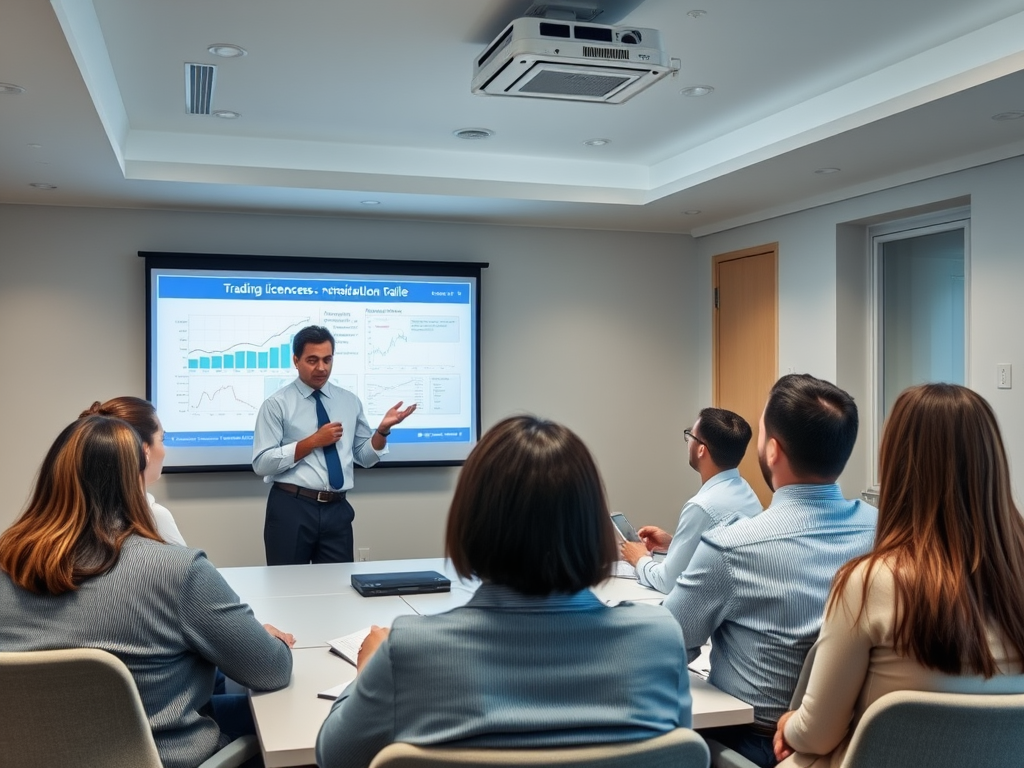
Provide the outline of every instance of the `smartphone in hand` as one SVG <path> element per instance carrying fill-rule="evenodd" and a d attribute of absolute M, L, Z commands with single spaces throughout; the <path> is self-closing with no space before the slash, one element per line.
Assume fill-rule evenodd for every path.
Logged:
<path fill-rule="evenodd" d="M 611 519 L 619 535 L 624 541 L 635 542 L 642 542 L 634 527 L 622 513 L 616 512 L 611 514 Z"/>

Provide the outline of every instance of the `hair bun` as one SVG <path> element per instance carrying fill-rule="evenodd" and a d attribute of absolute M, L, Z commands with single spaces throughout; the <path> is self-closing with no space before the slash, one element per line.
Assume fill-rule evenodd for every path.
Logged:
<path fill-rule="evenodd" d="M 80 414 L 79 417 L 80 418 L 92 415 L 104 415 L 104 413 L 101 402 L 97 400 L 93 402 L 91 406 Z"/>

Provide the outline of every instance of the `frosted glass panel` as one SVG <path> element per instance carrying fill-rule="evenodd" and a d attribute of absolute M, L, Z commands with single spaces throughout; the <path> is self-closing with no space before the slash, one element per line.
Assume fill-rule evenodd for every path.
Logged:
<path fill-rule="evenodd" d="M 956 229 L 915 237 L 888 241 L 882 244 L 882 297 L 883 389 L 884 415 L 888 414 L 898 394 L 907 387 L 918 383 L 939 382 L 965 384 L 964 321 L 964 230 Z"/>

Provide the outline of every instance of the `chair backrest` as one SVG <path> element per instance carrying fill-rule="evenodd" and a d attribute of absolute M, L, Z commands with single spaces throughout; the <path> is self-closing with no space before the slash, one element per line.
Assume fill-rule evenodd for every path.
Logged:
<path fill-rule="evenodd" d="M 791 698 L 790 705 L 790 709 L 794 710 L 799 708 L 803 699 L 809 679 L 810 673 L 817 650 L 819 641 L 816 639 L 809 649 L 805 657 L 799 677 Z"/>
<path fill-rule="evenodd" d="M 1020 766 L 1024 757 L 1024 694 L 1000 695 L 984 695 L 898 691 L 883 696 L 868 707 L 854 733 L 841 768 L 901 768 L 918 765 L 933 768 L 980 766 L 987 768 Z"/>
<path fill-rule="evenodd" d="M 39 768 L 43 766 L 75 766 L 79 768 L 162 768 L 148 721 L 133 678 L 123 663 L 113 655 L 95 648 L 0 654 L 0 762 L 7 768 Z"/>
<path fill-rule="evenodd" d="M 701 737 L 690 729 L 679 728 L 660 736 L 640 741 L 570 747 L 501 749 L 448 747 L 443 745 L 418 746 L 402 743 L 394 743 L 384 748 L 370 764 L 370 768 L 440 768 L 450 766 L 485 766 L 489 768 L 511 768 L 515 766 L 531 766 L 535 768 L 633 768 L 638 765 L 647 768 L 708 768 L 710 759 L 707 746 Z"/>

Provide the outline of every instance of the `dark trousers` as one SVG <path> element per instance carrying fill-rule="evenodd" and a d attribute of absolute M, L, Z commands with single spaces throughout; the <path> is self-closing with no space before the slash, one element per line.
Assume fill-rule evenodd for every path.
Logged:
<path fill-rule="evenodd" d="M 325 503 L 291 494 L 273 485 L 268 496 L 264 535 L 267 565 L 347 562 L 354 561 L 352 523 L 355 513 L 347 499 Z"/>
<path fill-rule="evenodd" d="M 216 672 L 214 690 L 206 712 L 216 722 L 222 733 L 232 741 L 243 736 L 257 734 L 247 694 L 241 693 L 226 693 L 226 678 L 218 668 Z M 257 754 L 242 764 L 241 768 L 265 768 L 261 755 Z"/>
<path fill-rule="evenodd" d="M 757 727 L 750 725 L 738 725 L 715 728 L 701 729 L 699 733 L 706 738 L 712 739 L 733 750 L 762 768 L 770 768 L 777 764 L 772 743 L 772 736 L 767 736 L 763 727 Z"/>

